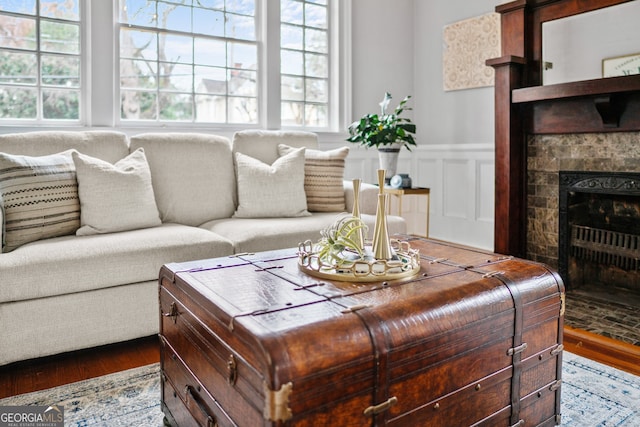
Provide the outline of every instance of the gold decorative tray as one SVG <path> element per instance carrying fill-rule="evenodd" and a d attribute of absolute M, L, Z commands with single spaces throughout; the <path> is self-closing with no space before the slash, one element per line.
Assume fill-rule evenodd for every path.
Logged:
<path fill-rule="evenodd" d="M 307 274 L 324 279 L 341 281 L 356 282 L 386 281 L 410 277 L 420 272 L 420 262 L 419 251 L 411 248 L 408 242 L 390 239 L 391 246 L 394 252 L 392 259 L 386 260 L 375 259 L 369 247 L 365 249 L 367 255 L 362 259 L 354 253 L 344 253 L 346 259 L 352 254 L 353 260 L 344 261 L 338 266 L 323 262 L 318 255 L 317 251 L 313 251 L 313 244 L 308 240 L 300 245 L 298 255 L 298 265 L 300 270 Z"/>

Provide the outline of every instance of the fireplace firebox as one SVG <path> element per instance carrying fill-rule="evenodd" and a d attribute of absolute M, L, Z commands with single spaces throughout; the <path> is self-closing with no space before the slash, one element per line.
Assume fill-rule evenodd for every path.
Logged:
<path fill-rule="evenodd" d="M 559 220 L 558 269 L 569 291 L 585 286 L 596 286 L 604 292 L 611 293 L 630 291 L 640 295 L 640 173 L 606 172 L 587 172 L 559 171 Z"/>

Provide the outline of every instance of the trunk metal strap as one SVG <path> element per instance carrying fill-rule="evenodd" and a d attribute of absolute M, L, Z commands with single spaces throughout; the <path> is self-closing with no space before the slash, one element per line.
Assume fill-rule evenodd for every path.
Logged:
<path fill-rule="evenodd" d="M 499 272 L 491 276 L 502 281 L 509 291 L 512 297 L 514 304 L 514 328 L 513 347 L 508 350 L 507 354 L 512 357 L 512 361 L 513 371 L 511 385 L 511 417 L 510 421 L 512 425 L 517 425 L 522 421 L 520 418 L 520 408 L 521 406 L 520 397 L 522 366 L 522 353 L 527 347 L 527 343 L 522 343 L 523 323 L 523 306 L 521 293 L 515 283 L 504 275 L 503 272 Z"/>

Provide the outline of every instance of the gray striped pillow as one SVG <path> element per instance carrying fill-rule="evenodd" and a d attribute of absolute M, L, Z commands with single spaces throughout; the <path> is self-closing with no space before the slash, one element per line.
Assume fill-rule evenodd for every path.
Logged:
<path fill-rule="evenodd" d="M 71 155 L 72 150 L 61 153 L 39 157 L 35 157 L 0 153 L 0 200 L 3 211 L 3 239 L 2 252 L 9 252 L 26 243 L 42 239 L 72 234 L 80 227 L 80 208 L 75 168 Z"/>
<path fill-rule="evenodd" d="M 343 147 L 328 151 L 324 151 L 309 149 L 305 149 L 305 174 L 304 185 L 307 201 L 307 209 L 311 212 L 342 212 L 346 210 L 343 184 L 345 164 L 345 160 L 349 152 L 349 147 Z M 295 148 L 280 143 L 278 147 L 280 156 L 284 155 L 295 149 Z"/>

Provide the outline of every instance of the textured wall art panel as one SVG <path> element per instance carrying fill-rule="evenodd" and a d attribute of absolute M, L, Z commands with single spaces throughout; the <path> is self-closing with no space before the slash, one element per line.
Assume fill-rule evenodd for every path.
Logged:
<path fill-rule="evenodd" d="M 443 82 L 444 90 L 448 91 L 490 86 L 494 86 L 494 69 L 485 65 L 487 59 L 499 57 L 501 53 L 500 38 L 500 13 L 491 13 L 484 15 L 464 20 L 445 26 L 443 32 Z"/>

